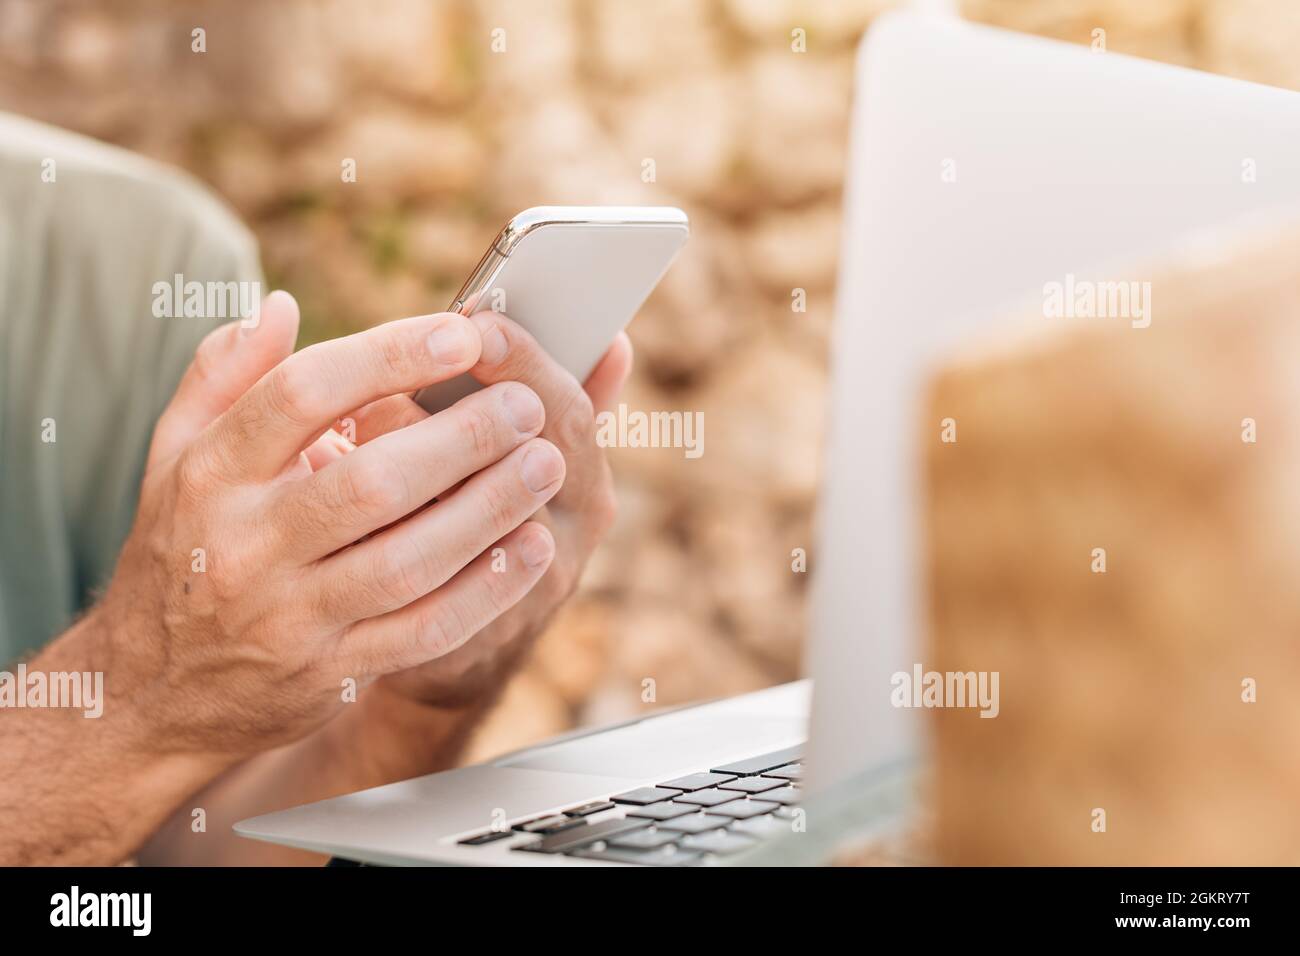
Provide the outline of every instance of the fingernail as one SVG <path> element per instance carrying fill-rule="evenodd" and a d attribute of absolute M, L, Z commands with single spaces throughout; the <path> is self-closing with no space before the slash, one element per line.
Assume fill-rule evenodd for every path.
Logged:
<path fill-rule="evenodd" d="M 479 360 L 481 364 L 492 366 L 498 364 L 505 359 L 508 349 L 507 339 L 498 324 L 494 324 L 481 334 L 482 346 Z"/>
<path fill-rule="evenodd" d="M 268 308 L 298 311 L 298 304 L 290 293 L 282 289 L 275 289 L 262 302 L 254 302 L 248 315 L 240 315 L 240 334 L 245 337 L 251 336 L 260 325 L 262 314 Z"/>
<path fill-rule="evenodd" d="M 525 536 L 520 545 L 520 554 L 525 565 L 529 568 L 535 568 L 548 562 L 553 554 L 553 541 L 549 535 L 541 532 L 533 531 Z"/>
<path fill-rule="evenodd" d="M 511 385 L 505 391 L 502 399 L 508 419 L 517 431 L 523 434 L 532 434 L 538 431 L 543 423 L 544 409 L 539 399 L 531 389 L 521 385 Z"/>
<path fill-rule="evenodd" d="M 470 342 L 461 322 L 454 320 L 445 320 L 439 323 L 428 337 L 427 343 L 430 353 L 436 362 L 446 365 L 459 365 L 470 357 Z"/>
<path fill-rule="evenodd" d="M 524 456 L 521 469 L 524 482 L 528 489 L 536 494 L 545 490 L 562 477 L 564 469 L 563 459 L 557 449 L 547 443 L 538 443 L 529 449 Z"/>

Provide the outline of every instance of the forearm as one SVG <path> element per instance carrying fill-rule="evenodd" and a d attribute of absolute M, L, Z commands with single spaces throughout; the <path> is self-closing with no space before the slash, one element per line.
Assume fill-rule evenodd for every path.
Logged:
<path fill-rule="evenodd" d="M 44 706 L 0 708 L 0 865 L 112 865 L 130 858 L 187 794 L 221 772 L 225 765 L 211 757 L 172 752 L 151 746 L 146 722 L 132 708 L 129 693 L 116 693 L 112 646 L 99 615 L 91 612 L 26 665 L 28 675 L 103 674 L 101 715 L 87 718 L 85 708 Z"/>
<path fill-rule="evenodd" d="M 299 742 L 255 756 L 231 770 L 185 802 L 140 855 L 140 862 L 149 865 L 318 865 L 326 859 L 318 854 L 242 838 L 233 833 L 233 823 L 248 817 L 446 769 L 457 761 L 474 726 L 492 701 L 491 697 L 464 708 L 450 709 L 429 706 L 374 687 L 362 692 L 361 699 L 324 727 Z M 204 829 L 196 832 L 194 809 L 203 809 Z"/>

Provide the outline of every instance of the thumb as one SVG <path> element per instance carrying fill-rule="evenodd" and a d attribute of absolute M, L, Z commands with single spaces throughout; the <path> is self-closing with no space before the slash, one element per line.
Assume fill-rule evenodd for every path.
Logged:
<path fill-rule="evenodd" d="M 620 333 L 585 382 L 584 387 L 592 400 L 593 406 L 598 413 L 610 409 L 630 374 L 633 362 L 633 352 L 631 343 L 626 333 Z"/>
<path fill-rule="evenodd" d="M 172 399 L 158 421 L 149 455 L 147 467 L 177 454 L 267 372 L 294 352 L 300 318 L 298 304 L 288 292 L 277 290 L 266 297 L 261 305 L 260 318 L 255 326 L 243 328 L 240 321 L 230 322 L 210 332 L 201 342 Z"/>

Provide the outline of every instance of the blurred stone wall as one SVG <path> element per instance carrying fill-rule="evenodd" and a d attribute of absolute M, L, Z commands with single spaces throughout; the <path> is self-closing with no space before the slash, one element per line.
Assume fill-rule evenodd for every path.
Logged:
<path fill-rule="evenodd" d="M 484 757 L 579 724 L 645 713 L 644 680 L 654 680 L 655 706 L 744 691 L 797 676 L 807 575 L 791 571 L 791 549 L 809 548 L 824 413 L 823 400 L 854 45 L 888 0 L 519 0 L 512 2 L 401 0 L 211 0 L 193 3 L 0 0 L 0 107 L 118 143 L 187 168 L 228 199 L 260 237 L 268 277 L 300 298 L 309 339 L 333 336 L 390 318 L 442 309 L 502 223 L 523 207 L 540 204 L 677 204 L 692 216 L 693 240 L 630 329 L 639 361 L 625 400 L 634 409 L 704 412 L 704 455 L 688 461 L 679 449 L 611 451 L 623 508 L 618 526 L 593 563 L 579 597 L 565 609 L 474 744 L 472 758 Z M 1088 44 L 1104 28 L 1107 48 L 1300 88 L 1300 3 L 1284 0 L 969 0 L 961 6 L 971 18 Z M 341 162 L 356 161 L 357 182 L 342 182 Z M 194 28 L 205 30 L 206 53 L 192 52 Z M 806 294 L 806 312 L 791 308 L 796 289 Z"/>

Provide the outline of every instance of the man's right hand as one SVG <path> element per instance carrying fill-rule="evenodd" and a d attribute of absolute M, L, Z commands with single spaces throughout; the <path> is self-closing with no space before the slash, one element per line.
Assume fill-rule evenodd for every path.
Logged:
<path fill-rule="evenodd" d="M 549 530 L 529 518 L 559 490 L 565 463 L 558 449 L 540 437 L 545 410 L 535 393 L 513 381 L 479 390 L 449 410 L 336 455 L 343 438 L 330 427 L 354 408 L 459 375 L 477 363 L 482 345 L 474 324 L 459 315 L 438 314 L 395 321 L 289 355 L 297 326 L 297 307 L 285 293 L 275 293 L 266 301 L 260 327 L 250 333 L 228 325 L 207 338 L 154 434 L 136 522 L 104 598 L 93 612 L 109 643 L 105 712 L 128 711 L 136 747 L 234 760 L 297 738 L 323 723 L 342 705 L 345 689 L 450 653 L 525 595 L 546 570 L 555 550 Z M 463 481 L 465 486 L 416 521 L 402 521 Z M 247 349 L 248 360 L 230 363 L 230 349 Z M 238 364 L 243 381 L 230 380 L 230 365 Z M 336 453 L 313 454 L 328 442 Z"/>

